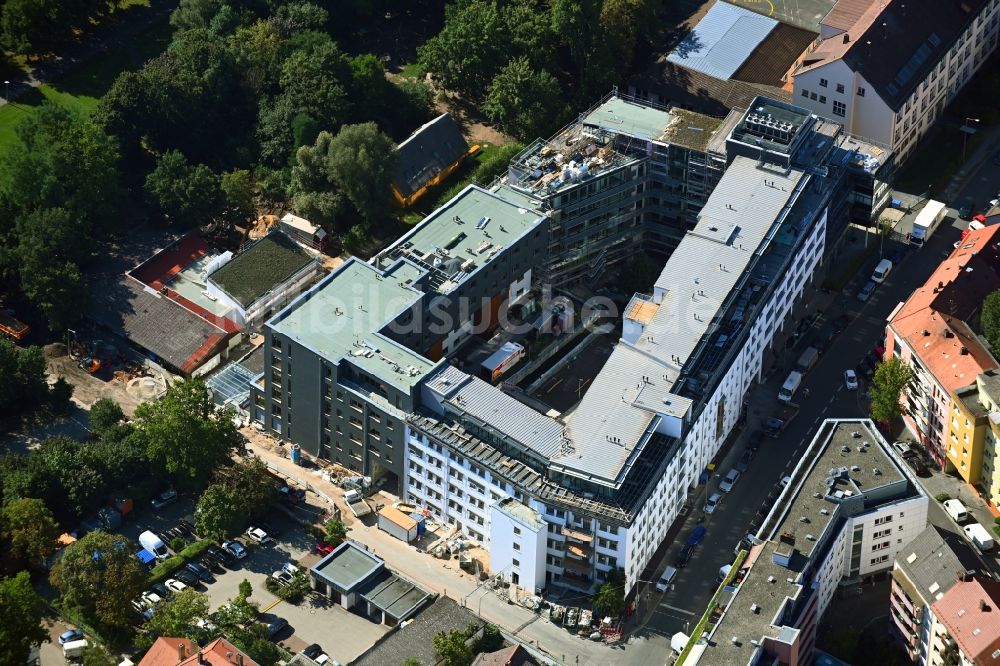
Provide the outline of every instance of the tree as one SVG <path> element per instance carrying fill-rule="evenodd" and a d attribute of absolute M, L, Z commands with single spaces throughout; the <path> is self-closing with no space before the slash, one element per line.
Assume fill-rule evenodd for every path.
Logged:
<path fill-rule="evenodd" d="M 893 356 L 879 364 L 872 379 L 870 413 L 872 420 L 879 421 L 892 422 L 903 414 L 903 410 L 900 401 L 901 395 L 907 385 L 914 381 L 916 377 L 913 368 L 897 357 Z"/>
<path fill-rule="evenodd" d="M 251 516 L 268 507 L 277 498 L 277 486 L 266 464 L 258 458 L 250 458 L 241 461 L 231 466 L 219 468 L 216 472 L 216 480 L 218 484 L 224 486 L 242 515 Z"/>
<path fill-rule="evenodd" d="M 20 216 L 15 226 L 18 230 L 18 271 L 21 277 L 21 286 L 24 293 L 45 315 L 52 331 L 62 331 L 71 326 L 78 320 L 86 307 L 88 292 L 84 279 L 76 260 L 80 246 L 86 242 L 86 233 L 77 233 L 78 225 L 65 208 L 42 209 Z"/>
<path fill-rule="evenodd" d="M 72 408 L 72 397 L 74 390 L 74 385 L 69 383 L 64 377 L 59 376 L 51 386 L 49 393 L 49 399 L 50 405 L 54 413 L 64 415 L 70 412 Z"/>
<path fill-rule="evenodd" d="M 362 217 L 369 222 L 378 220 L 387 213 L 390 205 L 390 184 L 396 164 L 395 144 L 386 135 L 379 131 L 375 123 L 370 122 L 357 125 L 345 125 L 329 143 L 329 168 L 334 180 Z"/>
<path fill-rule="evenodd" d="M 201 28 L 208 28 L 213 19 L 223 6 L 223 0 L 181 0 L 170 16 L 170 24 L 179 32 Z"/>
<path fill-rule="evenodd" d="M 301 146 L 296 153 L 296 163 L 292 170 L 292 179 L 288 189 L 293 201 L 293 209 L 300 215 L 318 224 L 331 228 L 335 225 L 338 217 L 345 207 L 346 199 L 339 189 L 330 168 L 329 155 L 330 147 L 333 137 L 329 132 L 320 132 L 312 146 Z"/>
<path fill-rule="evenodd" d="M 446 88 L 459 91 L 474 99 L 479 99 L 492 79 L 513 54 L 507 26 L 498 3 L 486 0 L 473 0 L 463 3 L 450 3 L 445 10 L 445 22 L 440 32 L 418 48 L 418 58 L 425 68 L 438 76 Z"/>
<path fill-rule="evenodd" d="M 605 581 L 600 587 L 592 601 L 593 607 L 605 616 L 617 617 L 621 614 L 625 606 L 625 579 L 623 570 L 616 570 L 609 573 Z"/>
<path fill-rule="evenodd" d="M 0 37 L 5 48 L 19 54 L 30 55 L 41 55 L 49 52 L 51 48 L 67 35 L 71 26 L 65 24 L 60 15 L 60 0 L 7 0 L 4 4 L 0 18 Z"/>
<path fill-rule="evenodd" d="M 95 530 L 65 548 L 62 557 L 49 574 L 52 584 L 59 589 L 67 603 L 81 611 L 88 618 L 110 626 L 124 628 L 131 623 L 134 613 L 130 602 L 142 592 L 146 584 L 146 572 L 134 554 L 134 546 L 124 537 Z"/>
<path fill-rule="evenodd" d="M 232 451 L 239 443 L 239 435 L 229 414 L 223 411 L 216 419 L 216 410 L 210 393 L 203 382 L 196 380 L 186 380 L 175 384 L 168 389 L 164 398 L 158 402 L 144 403 L 135 410 L 134 421 L 139 434 L 145 442 L 148 460 L 161 464 L 180 486 L 187 488 L 200 488 L 215 468 L 227 462 Z"/>
<path fill-rule="evenodd" d="M 433 638 L 433 643 L 437 656 L 448 666 L 470 666 L 475 656 L 468 643 L 468 636 L 466 632 L 455 630 L 448 632 L 438 632 Z"/>
<path fill-rule="evenodd" d="M 40 348 L 33 346 L 22 349 L 5 337 L 0 336 L 0 376 L 4 377 L 4 381 L 0 383 L 0 414 L 13 415 L 35 409 L 44 401 L 48 390 L 46 380 L 46 362 Z"/>
<path fill-rule="evenodd" d="M 544 70 L 535 70 L 525 56 L 513 60 L 498 73 L 489 86 L 483 109 L 490 120 L 506 132 L 524 140 L 530 140 L 547 133 L 559 112 L 561 93 L 558 83 L 553 76 Z"/>
<path fill-rule="evenodd" d="M 25 664 L 31 649 L 49 638 L 42 624 L 44 602 L 32 588 L 29 574 L 23 570 L 13 577 L 0 579 L 0 618 L 4 619 L 0 625 L 0 663 L 9 664 Z"/>
<path fill-rule="evenodd" d="M 218 541 L 227 539 L 241 532 L 249 520 L 249 516 L 237 492 L 221 484 L 212 484 L 204 491 L 198 501 L 195 515 L 196 529 L 200 535 Z"/>
<path fill-rule="evenodd" d="M 324 530 L 325 540 L 334 547 L 340 545 L 347 537 L 347 531 L 342 521 L 335 517 L 324 524 Z"/>
<path fill-rule="evenodd" d="M 124 413 L 118 403 L 108 398 L 101 398 L 92 405 L 89 412 L 89 422 L 92 432 L 98 436 L 100 436 L 114 426 L 120 423 L 125 417 Z"/>
<path fill-rule="evenodd" d="M 994 353 L 1000 353 L 1000 290 L 997 290 L 987 295 L 982 304 L 982 308 L 980 317 L 982 332 Z"/>
<path fill-rule="evenodd" d="M 254 183 L 249 170 L 237 169 L 229 172 L 222 174 L 220 184 L 224 205 L 223 217 L 231 224 L 238 224 L 246 222 L 253 217 L 255 208 L 254 203 Z"/>
<path fill-rule="evenodd" d="M 350 105 L 349 90 L 352 80 L 352 72 L 349 59 L 333 42 L 328 40 L 311 45 L 306 49 L 297 50 L 290 54 L 283 64 L 279 81 L 282 89 L 282 96 L 291 101 L 296 113 L 305 113 L 316 119 L 326 129 L 337 128 L 348 116 Z"/>
<path fill-rule="evenodd" d="M 103 646 L 95 644 L 87 646 L 84 650 L 82 656 L 82 666 L 117 666 L 118 662 Z"/>
<path fill-rule="evenodd" d="M 51 512 L 41 500 L 30 498 L 24 498 L 12 501 L 4 505 L 2 511 L 2 532 L 4 540 L 9 546 L 11 558 L 35 565 L 40 565 L 57 549 L 57 540 L 61 531 Z"/>
<path fill-rule="evenodd" d="M 515 156 L 523 150 L 524 145 L 517 142 L 501 146 L 491 153 L 489 157 L 480 162 L 473 173 L 473 178 L 476 183 L 485 187 L 489 185 L 498 177 L 507 173 L 510 162 Z"/>
<path fill-rule="evenodd" d="M 159 157 L 156 166 L 146 177 L 145 188 L 164 214 L 174 222 L 187 226 L 192 226 L 210 221 L 221 211 L 222 199 L 219 177 L 205 165 L 191 165 L 180 151 L 172 150 Z"/>
<path fill-rule="evenodd" d="M 198 631 L 197 624 L 200 619 L 208 618 L 209 612 L 209 601 L 207 595 L 189 587 L 178 593 L 171 599 L 157 606 L 151 618 L 146 621 L 137 639 L 141 644 L 137 646 L 141 649 L 150 647 L 158 636 L 186 636 Z"/>

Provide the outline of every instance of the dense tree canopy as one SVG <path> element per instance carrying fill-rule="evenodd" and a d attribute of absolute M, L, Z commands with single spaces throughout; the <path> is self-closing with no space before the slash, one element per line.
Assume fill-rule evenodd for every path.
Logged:
<path fill-rule="evenodd" d="M 0 616 L 3 620 L 0 624 L 0 664 L 25 664 L 31 649 L 49 638 L 42 624 L 44 602 L 33 589 L 28 572 L 22 571 L 13 577 L 0 579 Z"/>
<path fill-rule="evenodd" d="M 995 354 L 1000 354 L 1000 289 L 989 294 L 983 301 L 980 317 L 982 332 L 994 353 Z"/>
<path fill-rule="evenodd" d="M 21 348 L 5 337 L 0 336 L 0 375 L 5 379 L 0 384 L 0 414 L 9 416 L 30 411 L 45 400 L 48 391 L 45 373 L 46 366 L 44 357 L 40 348 L 34 347 Z"/>
<path fill-rule="evenodd" d="M 98 436 L 102 435 L 121 422 L 124 418 L 124 414 L 118 403 L 108 398 L 100 398 L 91 407 L 89 413 L 89 424 L 92 432 Z"/>
<path fill-rule="evenodd" d="M 198 501 L 195 513 L 197 533 L 218 542 L 232 537 L 240 533 L 248 523 L 249 515 L 240 496 L 239 491 L 222 484 L 212 484 L 201 495 Z"/>
<path fill-rule="evenodd" d="M 529 141 L 548 134 L 553 127 L 553 118 L 558 119 L 561 96 L 558 81 L 546 71 L 534 69 L 527 58 L 520 57 L 513 60 L 498 73 L 489 86 L 483 109 L 492 122 L 506 132 L 524 141 Z"/>
<path fill-rule="evenodd" d="M 78 609 L 88 618 L 111 627 L 127 627 L 135 615 L 130 603 L 144 590 L 147 580 L 146 571 L 134 554 L 135 547 L 123 536 L 96 531 L 88 534 L 65 548 L 61 559 L 53 568 L 50 575 L 51 582 L 59 589 L 66 603 Z"/>
<path fill-rule="evenodd" d="M 29 498 L 23 498 L 4 504 L 0 516 L 0 533 L 12 559 L 23 564 L 38 566 L 56 550 L 58 538 L 61 531 L 51 512 L 41 500 Z"/>
<path fill-rule="evenodd" d="M 186 636 L 194 634 L 201 639 L 215 638 L 197 627 L 198 621 L 209 616 L 209 604 L 208 595 L 189 588 L 178 593 L 172 598 L 159 605 L 154 611 L 153 616 L 143 624 L 143 630 L 137 638 L 137 648 L 148 649 L 159 636 Z M 202 632 L 207 635 L 199 636 Z"/>
<path fill-rule="evenodd" d="M 220 178 L 205 165 L 191 165 L 180 151 L 173 150 L 167 152 L 157 160 L 156 168 L 147 175 L 145 185 L 146 191 L 157 204 L 165 216 L 173 223 L 182 226 L 194 226 L 210 222 L 221 212 L 223 201 Z"/>
<path fill-rule="evenodd" d="M 898 357 L 893 356 L 887 360 L 879 364 L 872 379 L 870 413 L 873 420 L 891 423 L 903 413 L 900 402 L 901 396 L 906 386 L 916 378 L 913 368 Z"/>

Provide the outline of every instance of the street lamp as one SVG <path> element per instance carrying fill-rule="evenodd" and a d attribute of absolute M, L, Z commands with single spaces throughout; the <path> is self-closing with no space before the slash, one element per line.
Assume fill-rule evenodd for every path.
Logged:
<path fill-rule="evenodd" d="M 963 134 L 963 142 L 962 161 L 964 165 L 966 157 L 966 151 L 968 136 L 975 133 L 976 129 L 969 124 L 972 123 L 978 123 L 981 121 L 976 118 L 966 117 L 964 125 L 959 129 Z"/>

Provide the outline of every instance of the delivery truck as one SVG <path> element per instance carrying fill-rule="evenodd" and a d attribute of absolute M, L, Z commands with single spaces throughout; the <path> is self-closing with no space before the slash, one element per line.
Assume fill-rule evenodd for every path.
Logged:
<path fill-rule="evenodd" d="M 994 545 L 994 541 L 989 532 L 980 524 L 978 522 L 964 526 L 963 530 L 969 540 L 982 552 L 987 552 L 993 549 Z"/>
<path fill-rule="evenodd" d="M 964 521 L 968 518 L 968 513 L 967 509 L 961 501 L 957 499 L 948 499 L 942 504 L 948 514 L 956 523 L 960 523 Z"/>
<path fill-rule="evenodd" d="M 802 373 L 795 371 L 789 372 L 789 374 L 778 393 L 778 399 L 783 402 L 790 402 L 794 396 L 800 385 L 802 380 Z"/>
<path fill-rule="evenodd" d="M 925 243 L 936 230 L 947 215 L 947 208 L 944 203 L 929 199 L 924 207 L 917 216 L 913 223 L 913 227 L 910 236 L 910 244 L 919 248 Z"/>
<path fill-rule="evenodd" d="M 163 560 L 168 558 L 170 554 L 167 547 L 161 538 L 154 533 L 148 530 L 139 535 L 139 542 L 142 547 L 153 554 L 157 560 Z"/>
<path fill-rule="evenodd" d="M 504 375 L 507 371 L 519 362 L 525 355 L 525 349 L 522 345 L 512 342 L 502 344 L 501 348 L 488 357 L 482 364 L 481 369 L 481 374 L 483 379 L 494 382 Z"/>
<path fill-rule="evenodd" d="M 819 358 L 819 351 L 814 347 L 808 347 L 803 351 L 798 360 L 796 366 L 796 370 L 801 373 L 805 373 L 810 370 Z"/>
<path fill-rule="evenodd" d="M 66 643 L 62 646 L 64 658 L 68 661 L 82 658 L 84 652 L 89 645 L 89 642 L 85 639 L 81 639 L 79 640 L 71 641 Z"/>

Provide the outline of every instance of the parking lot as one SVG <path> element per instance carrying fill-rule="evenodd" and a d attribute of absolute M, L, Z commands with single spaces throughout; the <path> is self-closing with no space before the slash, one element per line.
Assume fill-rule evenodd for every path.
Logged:
<path fill-rule="evenodd" d="M 212 569 L 212 581 L 199 581 L 195 589 L 207 594 L 212 612 L 239 594 L 239 584 L 244 580 L 249 581 L 253 590 L 250 600 L 257 604 L 270 621 L 273 616 L 286 619 L 289 625 L 275 636 L 275 640 L 295 654 L 311 643 L 318 643 L 331 658 L 343 663 L 349 663 L 376 642 L 389 629 L 331 603 L 317 595 L 310 595 L 296 604 L 283 601 L 266 589 L 265 580 L 289 561 L 306 570 L 321 558 L 314 550 L 316 542 L 303 527 L 279 510 L 273 510 L 266 521 L 276 532 L 271 534 L 273 541 L 266 545 L 257 545 L 244 535 L 237 539 L 246 546 L 247 556 L 221 568 Z M 143 531 L 150 530 L 167 538 L 166 532 L 192 511 L 194 499 L 183 496 L 180 500 L 158 511 L 143 507 L 138 508 L 134 519 L 128 520 L 118 532 L 135 542 Z"/>
<path fill-rule="evenodd" d="M 534 390 L 532 396 L 560 412 L 565 412 L 577 403 L 606 362 L 614 348 L 615 339 L 605 334 L 577 353 L 570 352 L 570 360 L 559 370 Z"/>

